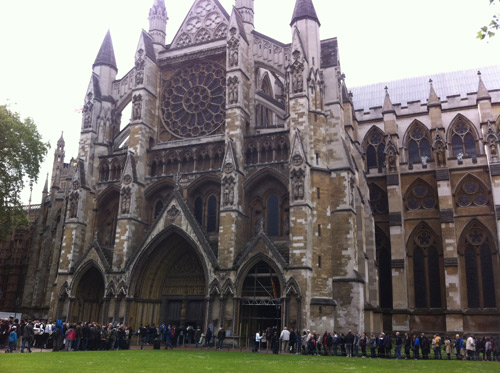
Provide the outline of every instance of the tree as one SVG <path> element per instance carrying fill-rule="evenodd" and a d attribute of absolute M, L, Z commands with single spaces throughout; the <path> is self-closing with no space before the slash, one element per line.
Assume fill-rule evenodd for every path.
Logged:
<path fill-rule="evenodd" d="M 43 142 L 34 122 L 30 117 L 22 121 L 17 113 L 13 113 L 4 105 L 0 105 L 0 240 L 6 238 L 14 226 L 26 223 L 28 219 L 23 211 L 20 195 L 26 179 L 37 181 L 40 167 L 49 148 L 49 144 Z"/>
<path fill-rule="evenodd" d="M 500 14 L 494 14 L 492 18 L 492 19 L 488 25 L 481 27 L 482 28 L 478 31 L 477 38 L 478 38 L 482 40 L 486 38 L 486 37 L 490 38 L 494 36 L 496 32 L 500 27 Z M 499 4 L 500 0 L 489 0 L 490 5 Z"/>

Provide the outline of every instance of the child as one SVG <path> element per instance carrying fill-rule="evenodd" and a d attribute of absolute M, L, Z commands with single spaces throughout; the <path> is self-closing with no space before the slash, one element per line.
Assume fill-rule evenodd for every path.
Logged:
<path fill-rule="evenodd" d="M 17 337 L 16 326 L 13 326 L 9 335 L 9 343 L 8 352 L 11 353 L 16 349 L 17 343 Z"/>

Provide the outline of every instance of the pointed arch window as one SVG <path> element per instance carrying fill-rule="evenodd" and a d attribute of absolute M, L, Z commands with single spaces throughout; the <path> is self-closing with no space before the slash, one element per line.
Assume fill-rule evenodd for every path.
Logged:
<path fill-rule="evenodd" d="M 208 233 L 212 233 L 217 231 L 217 198 L 213 195 L 212 195 L 208 198 L 207 207 L 207 228 L 206 228 Z"/>
<path fill-rule="evenodd" d="M 393 308 L 392 280 L 391 257 L 391 249 L 390 242 L 387 236 L 380 227 L 376 227 L 375 234 L 376 246 L 378 262 L 379 278 L 379 297 L 380 307 L 389 309 Z"/>
<path fill-rule="evenodd" d="M 451 131 L 451 141 L 453 157 L 457 157 L 460 153 L 465 157 L 477 157 L 476 136 L 471 125 L 462 118 L 460 118 L 452 128 Z"/>
<path fill-rule="evenodd" d="M 407 142 L 408 158 L 410 163 L 420 163 L 423 157 L 427 157 L 428 160 L 432 159 L 431 156 L 430 135 L 427 129 L 420 123 L 413 126 L 410 130 Z"/>
<path fill-rule="evenodd" d="M 377 168 L 381 172 L 382 168 L 385 167 L 385 161 L 386 157 L 385 154 L 384 133 L 377 128 L 368 133 L 367 138 L 365 144 L 367 165 L 368 169 Z"/>
<path fill-rule="evenodd" d="M 195 218 L 198 222 L 201 226 L 203 222 L 203 200 L 201 196 L 198 196 L 195 200 L 194 212 Z"/>
<path fill-rule="evenodd" d="M 418 180 L 412 184 L 408 190 L 405 196 L 406 208 L 411 211 L 432 209 L 436 208 L 438 200 L 436 191 L 431 188 L 427 183 L 421 180 Z"/>
<path fill-rule="evenodd" d="M 279 225 L 280 217 L 279 206 L 279 202 L 278 198 L 276 194 L 272 194 L 268 197 L 267 204 L 267 234 L 270 236 L 279 236 Z"/>
<path fill-rule="evenodd" d="M 442 284 L 444 269 L 441 256 L 439 253 L 435 236 L 429 229 L 424 227 L 417 228 L 417 232 L 414 236 L 413 243 L 412 259 L 414 291 L 414 298 L 415 308 L 442 308 L 442 293 L 443 289 Z"/>
<path fill-rule="evenodd" d="M 156 220 L 160 214 L 163 209 L 164 206 L 162 201 L 158 201 L 155 205 L 154 210 L 154 220 Z"/>
<path fill-rule="evenodd" d="M 373 213 L 378 214 L 388 214 L 388 202 L 387 193 L 383 190 L 377 185 L 377 184 L 373 183 L 369 185 L 370 197 L 370 203 Z"/>
<path fill-rule="evenodd" d="M 467 302 L 468 308 L 496 308 L 495 284 L 494 277 L 495 276 L 493 263 L 495 256 L 495 246 L 490 236 L 480 224 L 475 223 L 466 231 L 463 245 L 465 245 L 464 254 L 467 294 Z"/>
<path fill-rule="evenodd" d="M 458 207 L 479 207 L 486 206 L 490 204 L 490 197 L 486 187 L 480 180 L 473 176 L 468 176 L 459 185 L 455 194 Z"/>

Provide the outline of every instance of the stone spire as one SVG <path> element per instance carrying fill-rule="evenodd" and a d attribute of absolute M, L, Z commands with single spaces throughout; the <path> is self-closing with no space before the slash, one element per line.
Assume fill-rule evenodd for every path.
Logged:
<path fill-rule="evenodd" d="M 113 46 L 109 29 L 104 39 L 97 56 L 93 65 L 93 67 L 100 66 L 107 66 L 112 68 L 117 71 L 117 66 Z"/>
<path fill-rule="evenodd" d="M 320 26 L 320 23 L 315 10 L 312 0 L 296 0 L 295 7 L 290 26 L 299 20 L 304 19 L 310 19 L 317 22 Z"/>
<path fill-rule="evenodd" d="M 45 183 L 44 185 L 43 194 L 47 195 L 48 193 L 48 179 L 49 175 L 47 172 Z"/>
<path fill-rule="evenodd" d="M 441 102 L 434 89 L 432 79 L 430 79 L 429 81 L 430 87 L 430 91 L 427 106 L 429 107 L 436 106 L 440 106 L 441 104 Z"/>
<path fill-rule="evenodd" d="M 154 0 L 154 4 L 150 10 L 148 20 L 149 18 L 149 33 L 152 38 L 154 43 L 162 44 L 164 47 L 166 39 L 166 27 L 168 19 L 166 8 L 164 0 Z"/>
<path fill-rule="evenodd" d="M 395 113 L 395 109 L 394 108 L 388 92 L 388 88 L 386 85 L 385 90 L 386 92 L 383 106 L 383 110 L 382 112 L 383 114 L 390 113 Z"/>
<path fill-rule="evenodd" d="M 477 99 L 478 101 L 485 100 L 491 100 L 491 97 L 482 79 L 482 76 L 480 71 L 478 71 L 479 84 L 478 86 Z"/>
<path fill-rule="evenodd" d="M 54 154 L 53 166 L 52 171 L 51 182 L 52 186 L 54 183 L 56 172 L 58 169 L 62 169 L 64 168 L 65 146 L 65 141 L 63 137 L 63 131 L 57 143 L 57 145 Z"/>

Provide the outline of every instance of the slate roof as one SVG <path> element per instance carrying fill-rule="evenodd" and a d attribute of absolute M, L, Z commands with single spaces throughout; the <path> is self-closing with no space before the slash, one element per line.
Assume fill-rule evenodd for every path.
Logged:
<path fill-rule="evenodd" d="M 145 55 L 149 58 L 154 62 L 156 62 L 156 57 L 152 39 L 151 37 L 146 31 L 142 30 L 144 40 L 145 50 Z"/>
<path fill-rule="evenodd" d="M 104 39 L 97 56 L 93 66 L 97 66 L 102 65 L 109 66 L 118 71 L 112 42 L 111 37 L 109 29 Z"/>
<path fill-rule="evenodd" d="M 294 11 L 291 22 L 291 26 L 295 22 L 301 19 L 311 19 L 317 21 L 319 25 L 320 23 L 314 7 L 312 0 L 297 0 L 295 6 Z"/>
<path fill-rule="evenodd" d="M 363 109 L 367 112 L 370 108 L 383 106 L 385 95 L 385 91 L 384 87 L 387 86 L 391 101 L 395 105 L 407 106 L 408 102 L 419 101 L 426 104 L 429 97 L 430 91 L 429 79 L 432 79 L 435 92 L 441 101 L 445 101 L 447 96 L 455 96 L 460 95 L 463 99 L 470 93 L 477 93 L 479 85 L 478 70 L 480 71 L 483 82 L 488 90 L 500 90 L 500 66 L 491 66 L 478 69 L 473 69 L 435 74 L 393 81 L 376 83 L 371 85 L 349 88 L 353 95 L 353 101 L 355 110 Z"/>

